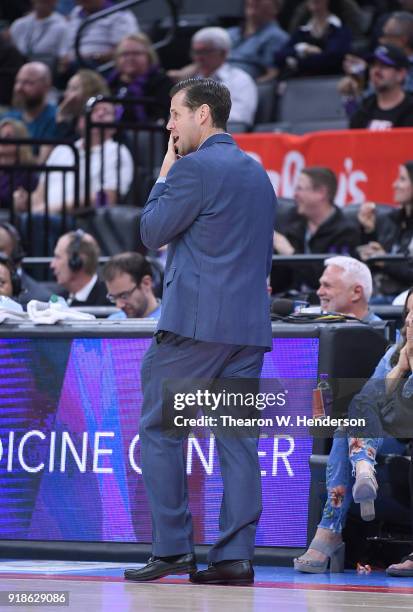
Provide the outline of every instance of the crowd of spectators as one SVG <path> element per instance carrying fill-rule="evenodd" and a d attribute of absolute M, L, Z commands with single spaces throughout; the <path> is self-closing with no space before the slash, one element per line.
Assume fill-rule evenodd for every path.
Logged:
<path fill-rule="evenodd" d="M 304 0 L 285 3 L 281 0 L 245 0 L 243 17 L 224 28 L 219 20 L 192 33 L 186 64 L 178 66 L 162 65 L 165 54 L 157 54 L 151 39 L 131 10 L 122 10 L 99 19 L 83 30 L 78 57 L 75 47 L 76 34 L 86 18 L 114 4 L 105 0 L 20 0 L 11 10 L 0 9 L 3 28 L 0 32 L 0 70 L 9 76 L 0 100 L 0 139 L 39 138 L 57 142 L 39 147 L 0 142 L 0 210 L 11 212 L 10 219 L 17 219 L 25 241 L 28 227 L 36 227 L 36 239 L 29 243 L 32 254 L 39 254 L 43 239 L 45 214 L 49 225 L 49 255 L 63 230 L 62 216 L 67 230 L 76 226 L 75 212 L 87 201 L 95 208 L 136 202 L 137 167 L 148 153 L 142 145 L 137 158 L 129 126 L 149 123 L 164 126 L 169 114 L 169 92 L 174 82 L 185 77 L 210 77 L 226 84 L 232 95 L 230 125 L 239 124 L 253 130 L 262 83 L 276 96 L 281 82 L 303 76 L 335 75 L 351 127 L 380 130 L 413 125 L 413 5 L 408 0 L 371 2 L 348 0 Z M 285 228 L 278 228 L 274 235 L 274 254 L 286 255 L 326 253 L 352 255 L 367 260 L 370 256 L 391 253 L 409 254 L 411 235 L 410 209 L 411 195 L 403 200 L 401 188 L 395 187 L 395 210 L 375 220 L 374 203 L 364 203 L 359 212 L 351 217 L 334 204 L 338 180 L 328 167 L 304 168 L 296 182 L 294 212 Z M 299 266 L 278 266 L 272 285 L 275 293 L 297 292 L 314 300 L 322 270 L 320 262 Z M 373 267 L 375 300 L 388 301 L 411 284 L 409 259 L 404 264 L 376 262 Z M 102 125 L 90 130 L 86 141 L 86 109 L 89 98 L 113 96 L 119 102 L 99 101 L 90 112 L 91 121 Z M 71 168 L 79 159 L 79 199 L 76 195 L 74 172 L 53 171 L 53 167 Z M 411 181 L 409 161 L 400 170 L 397 185 Z M 89 192 L 86 197 L 86 163 L 89 169 L 88 178 Z"/>

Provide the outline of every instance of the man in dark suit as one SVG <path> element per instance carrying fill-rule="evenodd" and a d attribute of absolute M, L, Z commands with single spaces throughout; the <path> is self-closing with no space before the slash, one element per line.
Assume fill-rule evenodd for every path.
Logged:
<path fill-rule="evenodd" d="M 66 292 L 64 296 L 70 306 L 105 306 L 111 304 L 107 297 L 107 290 L 104 282 L 98 278 L 97 271 L 100 249 L 94 237 L 79 229 L 67 233 L 60 237 L 56 245 L 50 266 L 54 273 L 58 283 Z"/>
<path fill-rule="evenodd" d="M 265 351 L 271 349 L 272 341 L 266 278 L 271 268 L 273 227 L 275 218 L 276 198 L 268 177 L 262 166 L 238 148 L 232 138 L 225 130 L 231 106 L 230 94 L 225 86 L 213 80 L 189 79 L 175 85 L 172 91 L 169 145 L 158 180 L 151 192 L 141 219 L 142 241 L 152 250 L 169 243 L 165 274 L 162 312 L 155 337 L 142 365 L 142 384 L 144 396 L 140 425 L 141 465 L 153 521 L 153 554 L 145 568 L 126 570 L 125 578 L 137 581 L 153 580 L 169 574 L 190 573 L 192 582 L 207 584 L 251 584 L 254 579 L 252 564 L 256 529 L 261 511 L 261 487 L 256 438 L 233 435 L 216 436 L 224 489 L 219 526 L 220 536 L 209 552 L 209 569 L 197 573 L 193 545 L 192 520 L 188 506 L 183 439 L 165 436 L 162 424 L 162 381 L 187 378 L 189 371 L 194 379 L 259 378 Z"/>

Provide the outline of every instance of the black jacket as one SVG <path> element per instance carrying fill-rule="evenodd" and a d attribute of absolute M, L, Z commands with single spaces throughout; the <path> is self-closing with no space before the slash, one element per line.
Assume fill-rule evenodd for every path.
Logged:
<path fill-rule="evenodd" d="M 407 216 L 404 209 L 400 208 L 391 211 L 389 215 L 377 218 L 375 232 L 367 233 L 362 232 L 362 242 L 365 243 L 372 241 L 378 241 L 387 253 L 400 254 L 406 255 L 406 259 L 403 261 L 381 265 L 373 265 L 371 269 L 374 274 L 376 282 L 376 288 L 379 293 L 385 295 L 395 295 L 405 290 L 413 285 L 413 262 L 412 253 L 409 247 L 413 239 L 413 216 Z"/>
<path fill-rule="evenodd" d="M 318 254 L 327 253 L 341 255 L 354 255 L 356 247 L 361 243 L 360 231 L 357 225 L 346 218 L 338 207 L 334 205 L 332 215 L 324 222 L 310 238 L 306 249 L 306 243 L 307 219 L 301 215 L 297 215 L 297 219 L 291 222 L 285 234 L 297 253 L 303 253 Z M 319 288 L 319 280 L 324 268 L 323 262 L 317 263 L 302 264 L 293 267 L 290 283 L 292 288 L 299 290 L 303 284 L 314 290 Z"/>
<path fill-rule="evenodd" d="M 45 287 L 39 282 L 34 279 L 25 272 L 23 270 L 20 276 L 21 280 L 22 291 L 17 298 L 17 301 L 23 306 L 27 306 L 27 303 L 31 300 L 36 300 L 46 302 L 48 302 L 50 297 L 52 293 Z"/>
<path fill-rule="evenodd" d="M 98 279 L 92 289 L 86 301 L 79 301 L 75 299 L 71 302 L 70 306 L 107 306 L 112 305 L 107 298 L 107 289 L 105 284 L 102 280 Z M 63 296 L 67 299 L 67 295 Z"/>
<path fill-rule="evenodd" d="M 374 94 L 364 100 L 361 106 L 351 117 L 349 127 L 352 128 L 368 128 L 373 120 L 380 121 L 384 121 L 388 123 L 390 127 L 408 127 L 413 126 L 413 95 L 407 94 L 402 102 L 394 108 L 384 111 L 377 106 L 377 96 Z"/>

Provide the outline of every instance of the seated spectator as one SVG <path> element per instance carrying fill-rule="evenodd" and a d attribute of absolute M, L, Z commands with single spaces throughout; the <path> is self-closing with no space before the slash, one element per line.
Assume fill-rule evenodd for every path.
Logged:
<path fill-rule="evenodd" d="M 310 21 L 296 30 L 286 44 L 275 56 L 274 61 L 279 77 L 300 76 L 327 75 L 340 73 L 343 59 L 350 49 L 351 39 L 351 32 L 340 20 L 337 16 L 331 13 L 329 9 L 329 0 L 307 0 L 307 6 L 311 16 Z"/>
<path fill-rule="evenodd" d="M 2 118 L 13 118 L 22 121 L 26 126 L 31 137 L 35 139 L 48 138 L 57 140 L 59 136 L 56 127 L 56 105 L 47 102 L 50 91 L 52 82 L 50 70 L 46 65 L 40 62 L 30 62 L 22 66 L 17 74 L 14 85 L 12 104 L 13 108 L 4 114 Z M 34 147 L 35 155 L 39 154 L 39 162 L 45 159 L 45 151 L 39 151 L 38 147 Z"/>
<path fill-rule="evenodd" d="M 22 188 L 31 193 L 36 188 L 38 181 L 38 175 L 36 171 L 22 170 L 18 168 L 18 164 L 27 165 L 33 165 L 35 170 L 36 162 L 31 149 L 30 145 L 6 144 L 1 141 L 1 139 L 26 139 L 30 137 L 26 127 L 22 122 L 14 119 L 4 119 L 0 122 L 0 165 L 10 166 L 10 171 L 4 170 L 0 170 L 0 208 L 11 210 L 13 205 L 13 194 L 16 189 Z"/>
<path fill-rule="evenodd" d="M 232 65 L 240 68 L 247 72 L 250 76 L 258 81 L 265 81 L 274 77 L 273 59 L 275 54 L 289 39 L 288 34 L 282 29 L 277 21 L 277 16 L 283 0 L 245 0 L 244 7 L 244 24 L 228 29 L 232 44 L 232 48 L 228 58 Z"/>
<path fill-rule="evenodd" d="M 106 284 L 98 278 L 97 272 L 100 250 L 95 238 L 79 229 L 65 234 L 59 238 L 55 248 L 54 255 L 50 265 L 59 285 L 67 292 L 63 295 L 70 306 L 105 306 L 110 304 L 106 296 Z"/>
<path fill-rule="evenodd" d="M 116 12 L 94 22 L 84 30 L 80 44 L 80 53 L 83 59 L 95 67 L 113 59 L 116 46 L 126 35 L 137 33 L 139 29 L 138 23 L 133 13 L 128 10 Z M 60 60 L 60 72 L 66 72 L 70 66 L 77 68 L 77 59 L 75 55 L 75 42 L 77 33 L 83 21 L 89 16 L 108 7 L 107 0 L 77 0 L 77 5 L 70 14 Z"/>
<path fill-rule="evenodd" d="M 12 103 L 12 98 L 15 78 L 19 70 L 26 63 L 26 58 L 20 53 L 16 47 L 0 35 L 0 73 L 1 77 L 0 100 L 0 106 L 8 106 Z"/>
<path fill-rule="evenodd" d="M 28 60 L 39 60 L 45 62 L 53 71 L 56 65 L 60 53 L 60 48 L 63 42 L 67 25 L 65 18 L 55 11 L 56 4 L 56 0 L 32 0 L 33 11 L 21 18 L 13 22 L 10 28 L 11 41 Z"/>
<path fill-rule="evenodd" d="M 153 47 L 149 38 L 143 32 L 125 37 L 118 45 L 115 54 L 115 70 L 108 76 L 108 81 L 112 94 L 120 98 L 136 98 L 147 97 L 153 99 L 153 103 L 132 105 L 126 104 L 122 107 L 120 118 L 125 121 L 134 121 L 143 122 L 148 121 L 167 120 L 169 115 L 170 99 L 169 93 L 172 87 L 172 82 L 160 68 L 160 63 L 156 51 Z"/>
<path fill-rule="evenodd" d="M 154 294 L 152 272 L 150 264 L 141 254 L 133 252 L 125 252 L 112 257 L 105 265 L 102 272 L 102 276 L 106 284 L 109 301 L 117 306 L 121 310 L 109 316 L 109 319 L 144 318 L 159 319 L 161 312 L 161 304 Z"/>
<path fill-rule="evenodd" d="M 319 281 L 320 285 L 317 294 L 323 312 L 335 312 L 355 317 L 367 323 L 381 320 L 369 308 L 369 301 L 372 295 L 373 285 L 371 273 L 367 265 L 352 257 L 346 256 L 336 256 L 326 260 L 324 271 Z"/>
<path fill-rule="evenodd" d="M 390 14 L 384 23 L 381 35 L 379 41 L 379 45 L 393 45 L 399 48 L 404 52 L 408 59 L 408 72 L 403 84 L 404 90 L 412 94 L 413 90 L 413 14 L 403 11 Z M 370 83 L 366 85 L 366 76 L 368 65 L 367 61 L 360 57 L 351 54 L 347 54 L 343 63 L 343 68 L 346 75 L 340 82 L 338 86 L 339 91 L 344 97 L 345 107 L 346 111 L 349 116 L 360 106 L 363 98 L 374 93 L 374 89 Z"/>
<path fill-rule="evenodd" d="M 20 292 L 20 281 L 16 275 L 16 271 L 14 266 L 12 262 L 4 252 L 0 252 L 0 296 L 12 298 L 16 298 Z"/>
<path fill-rule="evenodd" d="M 400 48 L 406 55 L 409 63 L 407 76 L 404 85 L 405 90 L 409 92 L 413 92 L 413 13 L 405 11 L 397 11 L 390 15 L 384 24 L 379 41 L 381 45 L 392 44 Z"/>
<path fill-rule="evenodd" d="M 79 118 L 83 115 L 86 103 L 91 98 L 99 95 L 106 96 L 110 95 L 109 89 L 105 81 L 101 75 L 95 71 L 87 69 L 81 69 L 72 76 L 68 82 L 61 101 L 57 110 L 56 120 L 60 137 L 66 140 L 76 140 L 78 136 L 77 126 Z"/>
<path fill-rule="evenodd" d="M 327 500 L 324 507 L 323 514 L 314 538 L 305 554 L 294 560 L 294 568 L 300 572 L 317 573 L 326 572 L 330 563 L 330 571 L 344 571 L 344 547 L 342 535 L 350 505 L 353 499 L 359 499 L 361 515 L 364 520 L 372 520 L 374 516 L 374 502 L 366 504 L 364 500 L 360 500 L 357 495 L 363 477 L 367 479 L 375 498 L 377 487 L 374 475 L 374 468 L 376 455 L 382 444 L 382 440 L 377 438 L 348 438 L 345 429 L 338 428 L 335 433 L 327 465 L 326 478 Z M 344 286 L 340 283 L 340 276 L 331 276 L 331 271 L 340 267 L 347 258 L 335 257 L 326 262 L 327 266 L 323 277 L 330 267 L 329 281 L 331 286 L 330 292 L 335 294 L 332 300 L 334 306 L 339 306 L 338 311 L 344 314 L 349 314 L 367 322 L 379 319 L 368 310 L 368 302 L 372 292 L 372 279 L 368 267 L 355 259 L 341 278 L 346 277 L 349 283 Z M 383 379 L 391 369 L 390 359 L 396 347 L 392 346 L 378 365 L 371 379 Z M 350 468 L 352 464 L 356 477 L 355 488 L 351 491 L 352 474 Z M 323 307 L 322 276 L 318 292 Z M 358 292 L 359 300 L 354 301 L 354 290 Z M 332 310 L 330 301 L 327 310 Z M 413 308 L 412 299 L 409 308 Z"/>
<path fill-rule="evenodd" d="M 360 475 L 359 488 L 363 487 L 363 506 L 369 508 L 374 516 L 374 501 L 377 495 L 377 484 L 374 477 L 374 467 L 375 453 L 364 456 L 360 452 L 360 441 L 365 442 L 367 437 L 378 436 L 372 440 L 368 439 L 367 444 L 371 442 L 380 443 L 384 435 L 388 435 L 394 432 L 401 433 L 404 439 L 412 437 L 410 422 L 407 417 L 403 426 L 395 429 L 378 417 L 377 403 L 379 397 L 382 403 L 385 396 L 386 406 L 395 409 L 395 405 L 399 405 L 402 409 L 410 411 L 412 407 L 411 396 L 413 364 L 413 289 L 409 289 L 403 311 L 403 319 L 404 325 L 401 331 L 401 341 L 389 349 L 377 367 L 373 378 L 378 379 L 366 384 L 359 397 L 352 401 L 349 407 L 349 417 L 357 419 L 364 418 L 366 424 L 365 428 L 358 427 L 357 436 L 361 435 L 361 438 L 356 438 L 357 443 L 350 446 L 350 458 L 352 462 L 356 461 L 356 496 L 359 476 L 358 466 L 359 462 L 367 464 L 367 469 Z M 401 563 L 393 564 L 387 568 L 386 573 L 392 576 L 413 576 L 413 554 L 404 558 Z M 410 497 L 413 490 L 413 469 L 411 464 L 409 471 Z M 410 451 L 412 455 L 412 440 L 410 440 Z M 413 508 L 411 499 L 411 513 Z"/>
<path fill-rule="evenodd" d="M 284 236 L 276 231 L 274 237 L 274 248 L 279 255 L 292 255 L 296 253 L 314 254 L 319 253 L 352 254 L 360 243 L 360 237 L 358 228 L 345 218 L 344 214 L 334 203 L 337 187 L 337 178 L 330 169 L 322 167 L 310 167 L 302 170 L 297 182 L 294 195 L 297 208 L 297 217 L 290 222 Z M 294 266 L 289 283 L 290 287 L 302 291 L 315 290 L 318 286 L 318 280 L 321 274 L 322 264 L 318 263 L 300 264 L 299 268 Z"/>
<path fill-rule="evenodd" d="M 364 128 L 372 130 L 384 130 L 399 127 L 413 126 L 413 96 L 404 91 L 403 85 L 407 75 L 408 59 L 402 50 L 393 45 L 388 44 L 377 47 L 371 59 L 369 72 L 370 82 L 376 92 L 364 100 L 359 108 L 350 116 L 349 128 Z"/>
<path fill-rule="evenodd" d="M 330 0 L 330 11 L 342 21 L 344 25 L 348 27 L 354 36 L 360 36 L 364 34 L 365 14 L 355 0 Z M 302 2 L 295 11 L 289 25 L 289 32 L 292 33 L 308 21 L 311 16 L 311 13 L 306 2 Z"/>
<path fill-rule="evenodd" d="M 371 257 L 389 254 L 404 254 L 407 258 L 402 262 L 387 263 L 379 262 L 371 266 L 375 275 L 376 291 L 375 302 L 391 302 L 396 294 L 413 285 L 413 269 L 410 258 L 413 254 L 413 161 L 407 161 L 399 167 L 398 175 L 393 185 L 394 191 L 394 201 L 397 205 L 385 219 L 378 219 L 375 204 L 371 202 L 366 202 L 360 206 L 358 218 L 362 231 L 362 240 L 364 244 L 358 248 L 359 255 L 365 261 Z"/>
<path fill-rule="evenodd" d="M 322 518 L 315 535 L 306 553 L 294 561 L 294 568 L 299 571 L 313 574 L 326 572 L 330 564 L 330 572 L 344 571 L 344 544 L 341 535 L 345 524 L 347 515 L 352 499 L 360 505 L 360 512 L 365 521 L 374 519 L 374 500 L 377 494 L 377 484 L 374 473 L 376 455 L 383 442 L 382 438 L 372 437 L 372 432 L 378 433 L 375 428 L 378 417 L 369 419 L 364 409 L 363 416 L 369 424 L 370 433 L 364 437 L 348 437 L 346 431 L 339 428 L 335 434 L 327 465 L 326 476 L 327 499 Z M 384 383 L 387 391 L 395 376 L 406 378 L 406 369 L 411 371 L 403 346 L 406 350 L 407 333 L 405 324 L 402 330 L 400 344 L 391 346 L 378 364 L 371 378 L 366 384 L 360 394 L 368 393 L 370 382 Z M 410 290 L 403 317 L 406 323 L 412 320 L 413 300 Z M 354 417 L 359 396 L 352 400 L 349 409 L 349 416 Z M 355 483 L 351 490 L 352 475 L 351 466 L 355 475 Z M 400 364 L 407 361 L 407 367 Z"/>
<path fill-rule="evenodd" d="M 93 128 L 91 132 L 90 171 L 90 194 L 91 202 L 97 206 L 107 204 L 111 205 L 119 203 L 120 197 L 126 194 L 131 184 L 133 175 L 133 163 L 131 155 L 125 145 L 119 144 L 112 139 L 116 128 L 109 128 L 102 131 L 98 128 Z M 44 172 L 40 176 L 38 186 L 33 194 L 31 212 L 43 214 L 45 210 L 45 201 L 47 197 L 49 213 L 60 214 L 62 210 L 64 192 L 66 212 L 72 211 L 75 204 L 74 173 L 69 171 L 65 176 L 60 172 L 49 172 L 47 180 Z M 52 152 L 46 162 L 47 166 L 69 166 L 75 163 L 71 149 L 65 145 L 58 145 Z M 115 108 L 111 103 L 101 102 L 94 106 L 91 115 L 92 121 L 96 122 L 111 123 L 115 121 Z M 79 152 L 79 180 L 80 204 L 84 204 L 85 184 L 85 140 L 83 135 L 75 144 Z M 27 210 L 28 202 L 28 194 L 21 188 L 15 195 L 14 202 L 16 210 L 23 212 Z M 80 122 L 80 131 L 84 134 L 86 122 L 84 115 Z M 117 168 L 119 162 L 119 185 Z M 46 183 L 48 190 L 46 194 Z"/>
<path fill-rule="evenodd" d="M 221 82 L 230 90 L 232 105 L 229 118 L 229 122 L 241 122 L 252 126 L 257 106 L 258 98 L 256 85 L 252 78 L 243 70 L 233 66 L 226 61 L 231 48 L 231 40 L 227 31 L 217 27 L 208 27 L 200 30 L 193 35 L 191 43 L 191 53 L 194 63 L 180 70 L 169 71 L 168 75 L 175 81 L 191 77 L 211 78 Z"/>
<path fill-rule="evenodd" d="M 0 222 L 0 251 L 5 253 L 12 263 L 16 270 L 16 274 L 20 279 L 21 290 L 16 298 L 17 301 L 24 306 L 31 300 L 34 299 L 41 301 L 48 301 L 50 297 L 51 292 L 30 276 L 22 267 L 22 262 L 24 255 L 19 234 L 15 227 L 9 223 L 5 222 Z"/>

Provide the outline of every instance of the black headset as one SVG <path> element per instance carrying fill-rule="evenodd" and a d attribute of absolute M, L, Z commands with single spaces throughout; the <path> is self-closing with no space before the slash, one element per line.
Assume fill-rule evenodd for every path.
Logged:
<path fill-rule="evenodd" d="M 20 236 L 17 230 L 12 224 L 5 221 L 0 221 L 0 228 L 2 228 L 12 237 L 14 245 L 12 253 L 10 254 L 10 258 L 15 266 L 20 263 L 24 257 L 25 253 L 22 247 L 21 240 Z"/>
<path fill-rule="evenodd" d="M 77 229 L 74 233 L 74 237 L 69 246 L 69 251 L 68 266 L 71 271 L 76 272 L 82 269 L 84 262 L 80 255 L 79 251 L 85 232 L 81 229 Z"/>
<path fill-rule="evenodd" d="M 9 271 L 11 279 L 12 289 L 12 296 L 17 297 L 22 291 L 22 285 L 21 278 L 17 272 L 15 265 L 12 259 L 5 254 L 4 252 L 0 252 L 0 264 L 4 265 Z"/>

